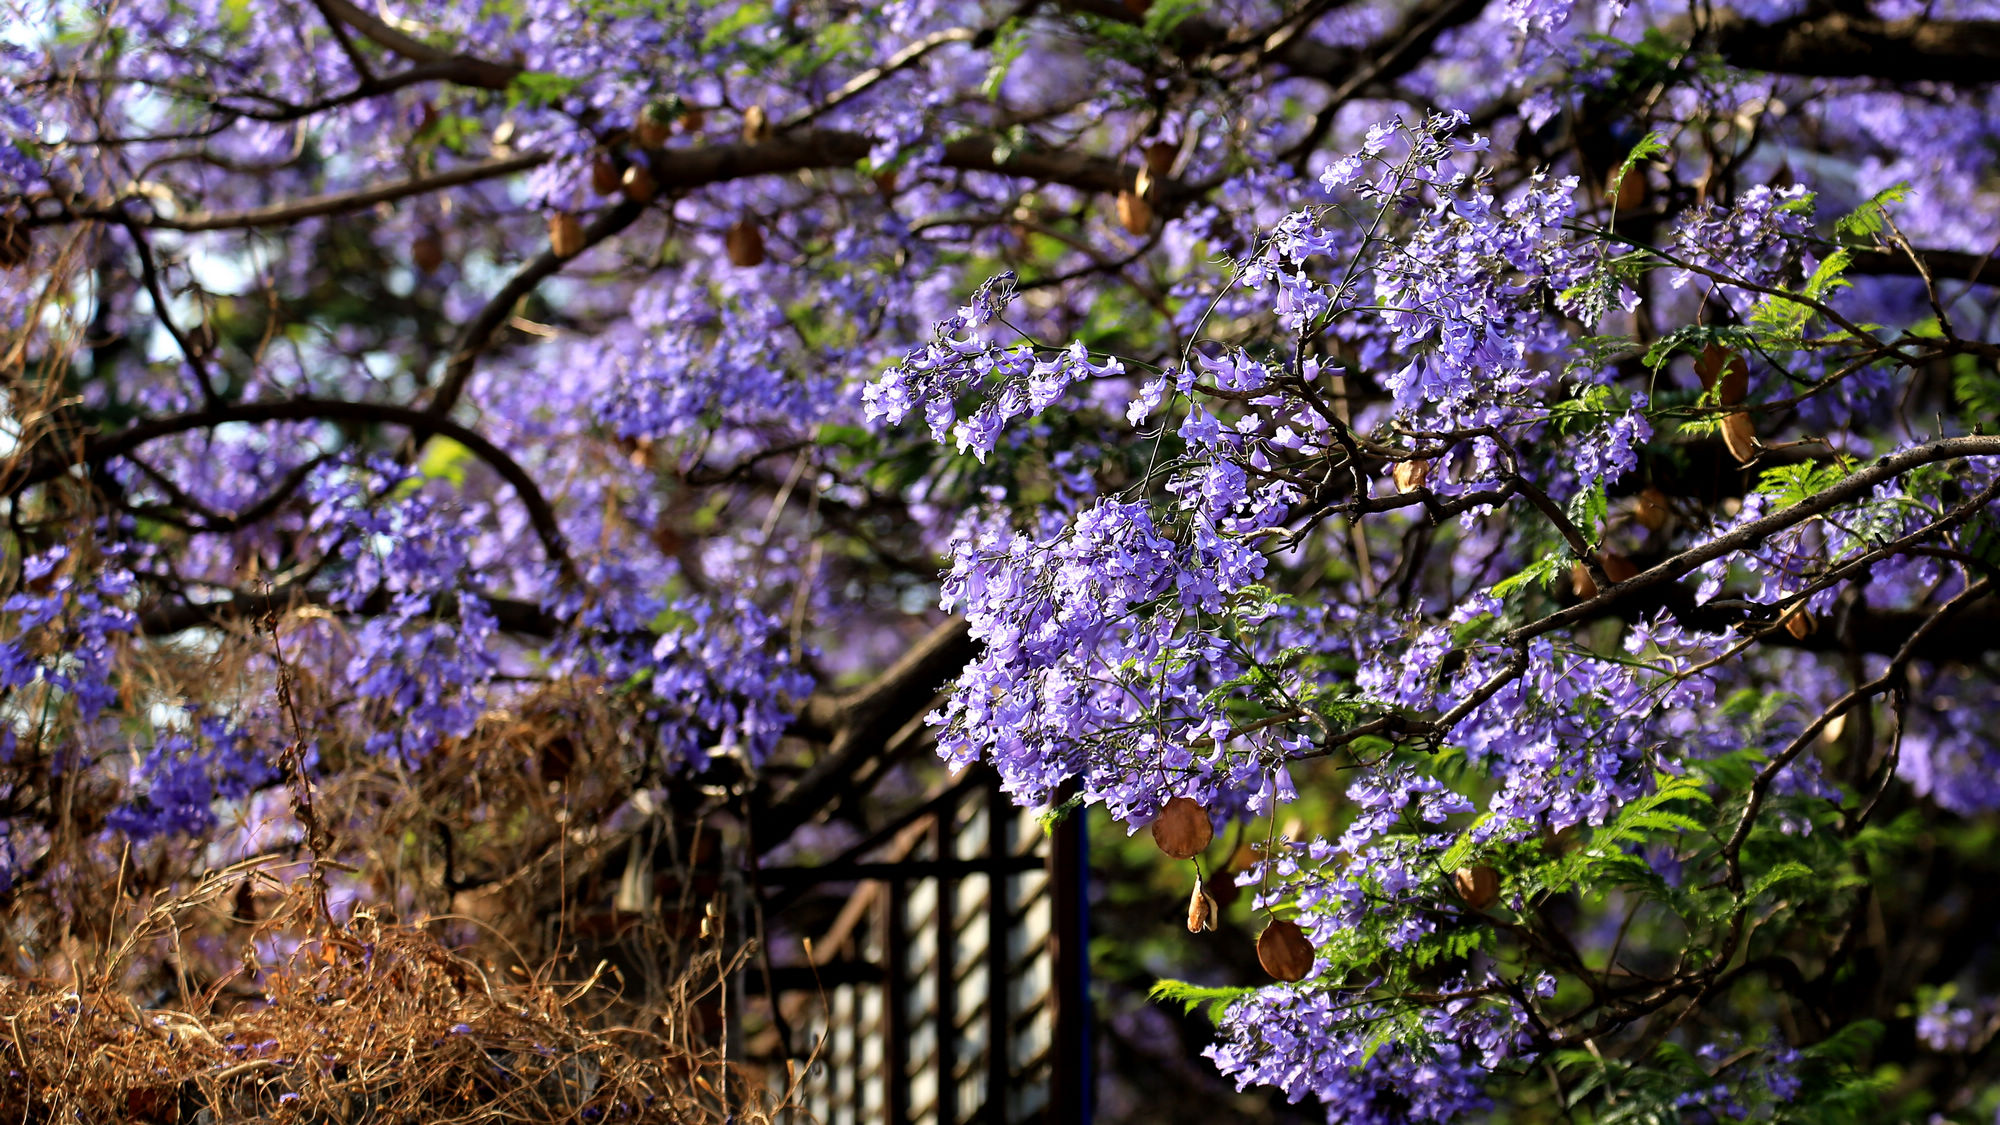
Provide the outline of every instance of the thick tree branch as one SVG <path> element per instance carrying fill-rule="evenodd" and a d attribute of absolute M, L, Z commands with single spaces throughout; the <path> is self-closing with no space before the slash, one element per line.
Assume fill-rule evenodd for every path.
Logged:
<path fill-rule="evenodd" d="M 1746 68 L 1815 77 L 1871 77 L 1900 82 L 1939 82 L 1985 86 L 2000 79 L 2000 22 L 1935 20 L 1919 16 L 1890 22 L 1834 11 L 1775 24 L 1755 23 L 1733 13 L 1720 13 L 1713 28 L 1716 47 L 1725 60 Z"/>

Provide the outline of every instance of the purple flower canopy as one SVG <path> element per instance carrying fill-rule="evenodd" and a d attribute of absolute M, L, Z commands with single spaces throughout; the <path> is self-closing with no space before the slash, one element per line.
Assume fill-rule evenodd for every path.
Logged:
<path fill-rule="evenodd" d="M 36 0 L 0 43 L 0 296 L 8 401 L 0 421 L 0 882 L 11 945 L 40 950 L 121 893 L 171 895 L 247 857 L 333 848 L 332 885 L 336 902 L 449 915 L 467 891 L 584 848 L 602 864 L 674 814 L 733 816 L 759 845 L 774 792 L 836 764 L 878 779 L 921 742 L 952 771 L 983 763 L 1022 806 L 1080 804 L 1135 830 L 1183 796 L 1252 848 L 1196 862 L 1248 889 L 1230 925 L 1295 921 L 1315 950 L 1304 981 L 1213 989 L 1220 1072 L 1352 1122 L 1449 1121 L 1488 1112 L 1847 1121 L 1890 1069 L 1924 1086 L 1923 1112 L 1992 1115 L 2000 1081 L 1984 1058 L 2000 964 L 1973 921 L 2000 784 L 1994 734 L 2000 322 L 1990 258 L 2000 236 L 1994 5 L 1744 3 L 1721 9 L 1560 2 L 885 4 L 160 3 L 91 9 Z M 1947 930 L 1909 975 L 1828 991 L 1880 966 L 1920 916 Z M 1920 892 L 1889 873 L 1942 852 Z"/>

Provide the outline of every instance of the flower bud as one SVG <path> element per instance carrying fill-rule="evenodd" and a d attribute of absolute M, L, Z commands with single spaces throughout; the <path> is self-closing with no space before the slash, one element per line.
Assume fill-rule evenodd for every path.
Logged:
<path fill-rule="evenodd" d="M 1490 866 L 1476 865 L 1457 869 L 1452 878 L 1453 885 L 1459 896 L 1471 907 L 1482 910 L 1497 902 L 1499 890 L 1498 872 Z"/>
<path fill-rule="evenodd" d="M 729 259 L 734 266 L 745 268 L 755 267 L 763 263 L 766 256 L 764 239 L 759 228 L 754 220 L 746 217 L 731 226 L 726 233 L 725 246 Z"/>
<path fill-rule="evenodd" d="M 1152 836 L 1162 852 L 1177 860 L 1189 859 L 1207 848 L 1213 839 L 1213 827 L 1207 811 L 1192 799 L 1183 796 L 1170 799 L 1152 825 Z"/>
<path fill-rule="evenodd" d="M 567 259 L 579 253 L 584 248 L 584 235 L 581 222 L 575 215 L 567 212 L 560 212 L 550 217 L 548 225 L 551 250 L 558 259 Z"/>
<path fill-rule="evenodd" d="M 1315 958 L 1313 947 L 1298 925 L 1288 920 L 1274 919 L 1258 938 L 1257 949 L 1260 964 L 1268 974 L 1279 981 L 1298 982 L 1310 974 Z"/>

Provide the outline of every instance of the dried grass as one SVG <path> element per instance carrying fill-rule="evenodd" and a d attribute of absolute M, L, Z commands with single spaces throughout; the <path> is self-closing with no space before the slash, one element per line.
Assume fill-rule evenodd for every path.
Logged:
<path fill-rule="evenodd" d="M 117 983 L 125 963 L 141 950 L 175 938 L 184 916 L 225 896 L 245 873 L 218 872 L 193 893 L 155 907 L 102 964 L 78 967 L 80 984 L 0 979 L 0 1104 L 6 1122 L 118 1122 L 217 1125 L 257 1122 L 346 1123 L 645 1123 L 770 1122 L 790 1098 L 766 1094 L 763 1078 L 731 1064 L 699 1035 L 697 1006 L 737 966 L 710 941 L 679 953 L 680 971 L 667 996 L 641 1010 L 624 1003 L 604 966 L 588 980 L 564 985 L 545 971 L 505 982 L 445 945 L 426 927 L 392 924 L 363 910 L 344 925 L 321 921 L 302 880 L 285 893 L 285 908 L 258 926 L 240 971 L 169 1008 L 141 1009 Z"/>

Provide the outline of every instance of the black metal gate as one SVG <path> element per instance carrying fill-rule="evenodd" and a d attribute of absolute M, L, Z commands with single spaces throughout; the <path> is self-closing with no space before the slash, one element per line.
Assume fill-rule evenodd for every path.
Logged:
<path fill-rule="evenodd" d="M 808 1113 L 823 1125 L 1019 1125 L 1030 1122 L 1083 1123 L 1089 1119 L 1086 843 L 1081 816 L 1067 817 L 1047 833 L 1034 813 L 1014 807 L 989 769 L 974 768 L 824 865 L 761 867 L 754 875 L 765 918 L 775 918 L 810 890 L 853 885 L 833 923 L 804 945 L 804 956 L 745 979 L 750 989 L 769 990 L 792 1057 L 811 1060 L 802 1083 Z"/>

